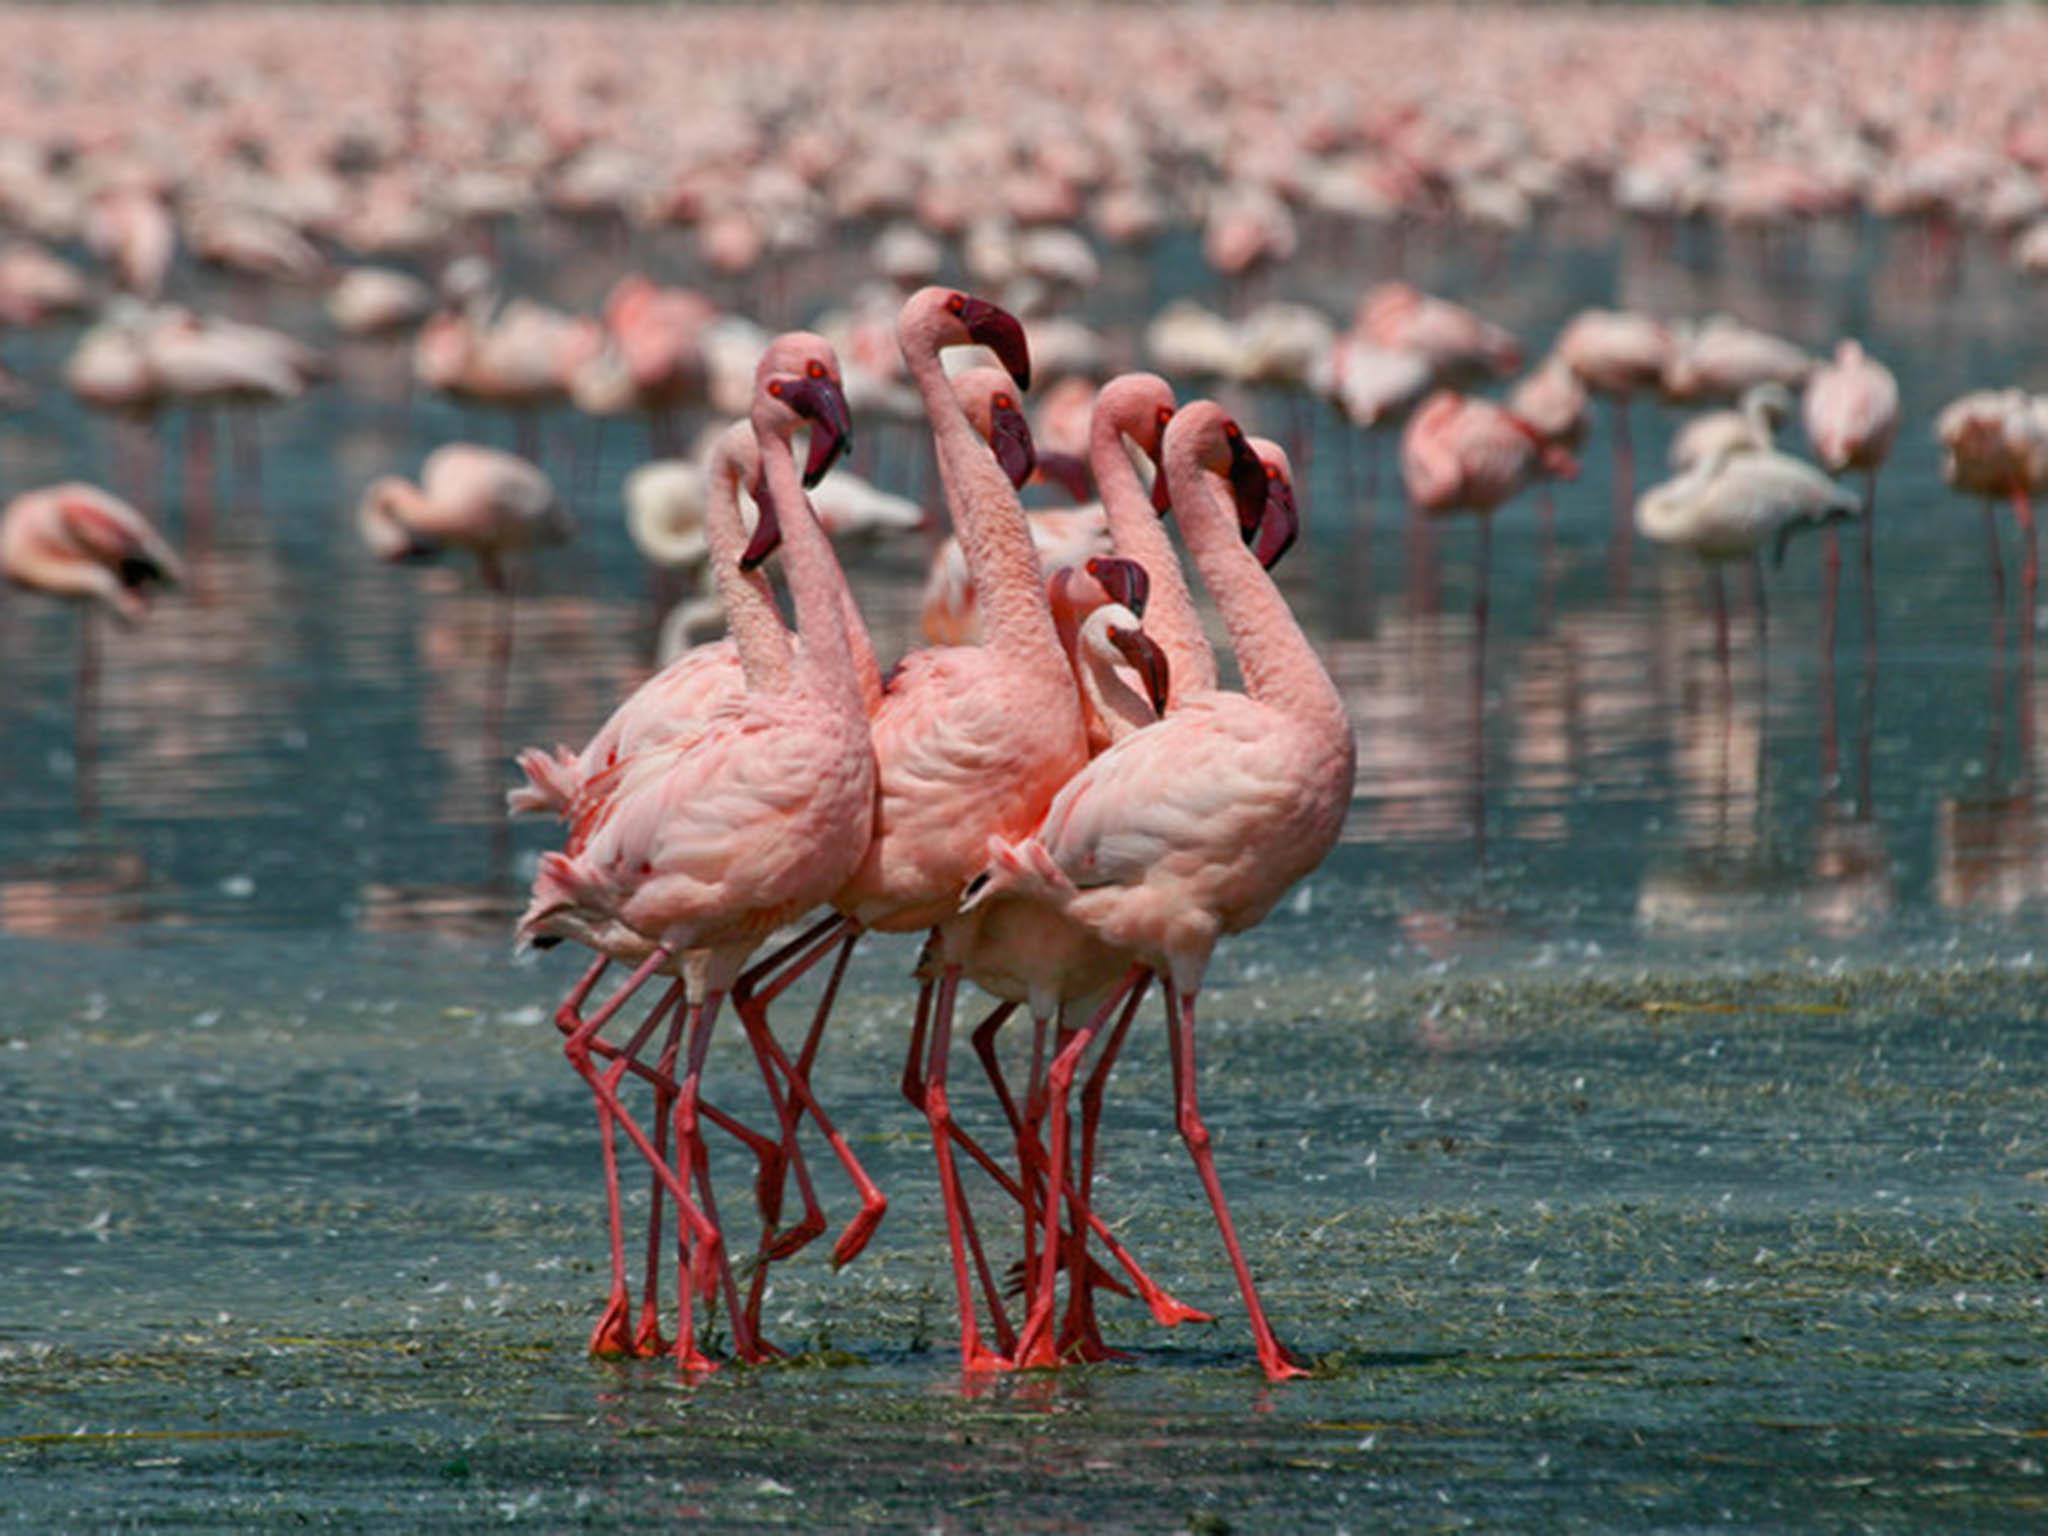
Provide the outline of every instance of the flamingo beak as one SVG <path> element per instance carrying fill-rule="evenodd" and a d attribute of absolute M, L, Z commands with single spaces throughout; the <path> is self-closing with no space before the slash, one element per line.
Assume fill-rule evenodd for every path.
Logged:
<path fill-rule="evenodd" d="M 1168 704 L 1170 688 L 1170 669 L 1166 654 L 1157 643 L 1141 629 L 1112 626 L 1108 632 L 1109 640 L 1132 666 L 1141 680 L 1156 714 L 1163 716 Z"/>
<path fill-rule="evenodd" d="M 1261 566 L 1270 572 L 1296 541 L 1300 528 L 1300 516 L 1292 487 L 1285 476 L 1275 473 L 1269 481 L 1266 507 L 1253 546 Z"/>
<path fill-rule="evenodd" d="M 1171 495 L 1160 452 L 1156 449 L 1152 457 L 1155 472 L 1152 483 L 1151 494 L 1152 505 L 1155 511 L 1163 516 L 1171 510 Z"/>
<path fill-rule="evenodd" d="M 1014 489 L 1021 489 L 1037 467 L 1037 456 L 1027 420 L 1019 410 L 998 406 L 991 409 L 991 446 L 999 463 Z"/>
<path fill-rule="evenodd" d="M 1233 427 L 1227 438 L 1230 450 L 1230 460 L 1227 471 L 1239 520 L 1241 533 L 1248 545 L 1253 541 L 1265 516 L 1270 492 L 1270 485 L 1265 466 L 1242 433 Z"/>
<path fill-rule="evenodd" d="M 1136 616 L 1142 620 L 1149 595 L 1149 574 L 1144 566 L 1135 560 L 1126 557 L 1099 556 L 1090 558 L 1086 564 L 1086 571 L 1103 589 L 1113 601 L 1129 609 Z"/>
<path fill-rule="evenodd" d="M 851 444 L 853 433 L 850 411 L 842 387 L 836 379 L 827 376 L 786 381 L 781 397 L 810 424 L 810 444 L 802 479 L 805 489 L 815 488 Z"/>
<path fill-rule="evenodd" d="M 752 489 L 759 515 L 754 531 L 739 561 L 740 571 L 750 573 L 758 570 L 777 549 L 781 541 L 779 518 L 767 486 L 766 475 L 759 475 Z"/>
<path fill-rule="evenodd" d="M 957 313 L 971 341 L 990 348 L 1020 390 L 1029 390 L 1031 369 L 1028 346 L 1023 326 L 1012 314 L 982 299 L 967 297 Z"/>

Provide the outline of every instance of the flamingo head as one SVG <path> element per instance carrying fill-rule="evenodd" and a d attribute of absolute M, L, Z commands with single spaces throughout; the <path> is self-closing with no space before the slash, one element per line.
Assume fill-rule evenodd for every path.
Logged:
<path fill-rule="evenodd" d="M 1115 604 L 1119 604 L 1142 620 L 1149 596 L 1149 576 L 1144 566 L 1135 560 L 1116 556 L 1095 556 L 1086 560 L 1085 569 Z"/>
<path fill-rule="evenodd" d="M 772 341 L 756 368 L 756 389 L 786 407 L 810 427 L 809 449 L 803 472 L 804 487 L 814 489 L 852 442 L 853 429 L 836 352 L 824 337 L 808 332 L 789 332 Z"/>
<path fill-rule="evenodd" d="M 1095 611 L 1084 628 L 1084 641 L 1110 664 L 1121 662 L 1129 665 L 1139 678 L 1156 715 L 1164 715 L 1170 695 L 1170 668 L 1167 656 L 1159 644 L 1142 629 L 1135 613 L 1121 603 L 1112 602 Z"/>
<path fill-rule="evenodd" d="M 957 290 L 933 287 L 918 291 L 907 301 L 899 328 L 930 325 L 938 347 L 979 344 L 990 349 L 1021 391 L 1029 389 L 1031 373 L 1028 344 L 1021 321 L 999 306 Z"/>
<path fill-rule="evenodd" d="M 1170 496 L 1163 468 L 1164 436 L 1178 404 L 1170 383 L 1154 373 L 1133 373 L 1120 376 L 1104 386 L 1098 394 L 1094 409 L 1098 414 L 1107 413 L 1120 429 L 1153 463 L 1152 504 L 1162 515 L 1170 509 Z"/>
<path fill-rule="evenodd" d="M 981 366 L 963 372 L 952 379 L 953 388 L 976 431 L 987 440 L 1012 487 L 1021 488 L 1036 470 L 1038 461 L 1029 425 L 1022 411 L 1012 381 L 1002 369 Z"/>
<path fill-rule="evenodd" d="M 1266 482 L 1266 501 L 1253 546 L 1262 567 L 1270 571 L 1295 543 L 1300 531 L 1301 519 L 1291 476 L 1291 464 L 1283 448 L 1271 439 L 1257 438 L 1252 440 L 1252 446 L 1262 466 Z"/>

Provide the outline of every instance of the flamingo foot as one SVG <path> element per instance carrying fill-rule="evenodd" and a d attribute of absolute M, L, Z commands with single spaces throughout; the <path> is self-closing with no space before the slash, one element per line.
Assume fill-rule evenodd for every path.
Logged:
<path fill-rule="evenodd" d="M 1156 1290 L 1145 1299 L 1155 1322 L 1162 1326 L 1172 1328 L 1188 1323 L 1210 1323 L 1216 1321 L 1212 1315 L 1181 1302 L 1165 1292 Z"/>
<path fill-rule="evenodd" d="M 1011 1372 L 1019 1368 L 1016 1362 L 977 1343 L 972 1345 L 962 1345 L 962 1371 L 971 1375 Z"/>
<path fill-rule="evenodd" d="M 674 1349 L 674 1343 L 662 1333 L 657 1310 L 651 1305 L 644 1307 L 632 1340 L 631 1353 L 638 1358 L 654 1359 L 668 1356 Z"/>
<path fill-rule="evenodd" d="M 708 1377 L 721 1369 L 717 1363 L 694 1348 L 686 1352 L 678 1350 L 676 1356 L 679 1376 L 686 1380 L 696 1380 Z"/>
<path fill-rule="evenodd" d="M 1274 1383 L 1311 1377 L 1313 1371 L 1282 1346 L 1275 1343 L 1268 1348 L 1260 1348 L 1260 1362 L 1268 1381 Z"/>
<path fill-rule="evenodd" d="M 816 1219 L 808 1218 L 786 1232 L 774 1235 L 764 1248 L 765 1260 L 770 1263 L 783 1263 L 824 1233 L 824 1223 L 821 1217 Z"/>
<path fill-rule="evenodd" d="M 760 1336 L 757 1332 L 751 1332 L 750 1343 L 741 1350 L 741 1358 L 746 1364 L 759 1366 L 788 1359 L 787 1351 Z"/>
<path fill-rule="evenodd" d="M 589 1342 L 588 1353 L 595 1358 L 631 1358 L 639 1353 L 630 1328 L 631 1303 L 624 1291 L 612 1295 L 594 1328 Z"/>
<path fill-rule="evenodd" d="M 835 1271 L 853 1261 L 866 1247 L 886 1213 L 889 1204 L 884 1196 L 876 1195 L 847 1226 L 833 1248 L 832 1263 Z"/>

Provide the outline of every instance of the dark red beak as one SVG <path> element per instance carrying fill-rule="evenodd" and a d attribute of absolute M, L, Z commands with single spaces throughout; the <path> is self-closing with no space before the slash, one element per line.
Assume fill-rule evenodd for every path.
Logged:
<path fill-rule="evenodd" d="M 1286 477 L 1275 471 L 1269 479 L 1266 509 L 1253 547 L 1261 566 L 1270 571 L 1295 543 L 1299 533 L 1300 517 L 1292 488 Z"/>
<path fill-rule="evenodd" d="M 1170 669 L 1166 655 L 1156 642 L 1142 630 L 1113 625 L 1108 629 L 1108 638 L 1138 674 L 1156 714 L 1163 716 L 1167 707 L 1170 689 Z"/>
<path fill-rule="evenodd" d="M 1070 454 L 1042 452 L 1036 455 L 1037 473 L 1042 481 L 1056 484 L 1077 506 L 1094 499 L 1093 477 L 1085 460 Z"/>
<path fill-rule="evenodd" d="M 1149 595 L 1149 574 L 1141 563 L 1127 557 L 1099 556 L 1090 558 L 1086 563 L 1086 571 L 1103 589 L 1113 601 L 1127 608 L 1142 620 Z"/>
<path fill-rule="evenodd" d="M 958 314 L 971 340 L 990 349 L 1021 390 L 1029 390 L 1031 372 L 1028 346 L 1023 326 L 1014 316 L 992 303 L 969 296 L 965 297 Z"/>
<path fill-rule="evenodd" d="M 1027 419 L 1017 408 L 997 405 L 991 408 L 991 446 L 998 462 L 1014 488 L 1021 489 L 1039 465 Z"/>
<path fill-rule="evenodd" d="M 829 377 L 804 378 L 784 380 L 781 397 L 810 424 L 810 445 L 802 479 L 806 489 L 815 488 L 853 441 L 850 410 L 840 383 Z"/>
<path fill-rule="evenodd" d="M 1247 544 L 1252 543 L 1265 517 L 1270 487 L 1265 466 L 1237 426 L 1232 423 L 1227 425 L 1226 434 L 1230 449 L 1228 476 L 1243 538 Z"/>
<path fill-rule="evenodd" d="M 1154 510 L 1163 516 L 1171 510 L 1171 496 L 1162 458 L 1156 450 L 1152 457 L 1155 472 L 1151 490 L 1151 499 Z"/>
<path fill-rule="evenodd" d="M 754 572 L 776 551 L 781 541 L 779 519 L 768 490 L 766 475 L 757 475 L 752 491 L 759 515 L 754 532 L 741 556 L 739 564 L 743 572 Z"/>

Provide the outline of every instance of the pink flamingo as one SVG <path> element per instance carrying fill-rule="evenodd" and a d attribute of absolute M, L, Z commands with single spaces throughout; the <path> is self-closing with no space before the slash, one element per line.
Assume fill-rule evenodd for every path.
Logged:
<path fill-rule="evenodd" d="M 1633 394 L 1660 388 L 1665 370 L 1675 354 L 1675 342 L 1667 326 L 1647 316 L 1625 311 L 1586 310 L 1575 317 L 1560 336 L 1554 350 L 1588 390 L 1609 400 L 1614 428 L 1613 526 L 1610 541 L 1611 583 L 1618 593 L 1626 593 L 1634 530 L 1635 462 L 1628 422 L 1628 401 Z"/>
<path fill-rule="evenodd" d="M 941 348 L 979 343 L 990 347 L 1021 388 L 1028 384 L 1029 363 L 1021 324 L 995 305 L 937 286 L 914 293 L 898 317 L 899 347 L 932 426 L 942 482 L 975 584 L 987 640 L 980 646 L 915 650 L 898 667 L 872 723 L 881 789 L 873 840 L 853 878 L 832 902 L 842 916 L 807 933 L 741 982 L 735 1005 L 755 1010 L 837 947 L 839 958 L 798 1065 L 802 1071 L 824 1022 L 838 975 L 861 931 L 937 931 L 939 966 L 922 984 L 919 1013 L 931 1022 L 912 1044 L 927 1046 L 925 1065 L 906 1067 L 933 1131 L 960 1314 L 962 1362 L 967 1371 L 1005 1369 L 1011 1362 L 983 1346 L 968 1271 L 965 1216 L 953 1154 L 957 1135 L 947 1085 L 952 1019 L 967 926 L 958 915 L 961 894 L 983 865 L 989 835 L 1021 836 L 1035 825 L 1061 784 L 1086 760 L 1086 741 L 1073 676 L 1052 621 L 1036 556 L 1016 494 L 989 447 L 977 434 L 938 360 Z M 785 1144 L 795 1122 L 785 1112 Z"/>
<path fill-rule="evenodd" d="M 1047 903 L 1139 962 L 1052 1064 L 1047 1087 L 1051 1112 L 1047 1232 L 1020 1354 L 1032 1358 L 1050 1327 L 1058 1262 L 1057 1213 L 1066 1159 L 1067 1101 L 1081 1057 L 1116 1006 L 1151 972 L 1165 976 L 1179 1127 L 1207 1192 L 1246 1304 L 1261 1365 L 1272 1381 L 1302 1374 L 1271 1331 L 1231 1220 L 1199 1108 L 1194 1035 L 1198 992 L 1218 939 L 1259 923 L 1292 884 L 1314 869 L 1337 839 L 1353 792 L 1356 747 L 1340 696 L 1278 592 L 1243 542 L 1264 514 L 1266 477 L 1236 424 L 1210 401 L 1181 408 L 1166 431 L 1165 464 L 1187 548 L 1229 627 L 1247 692 L 1214 691 L 1183 699 L 1158 724 L 1133 734 L 1097 758 L 1063 787 L 1038 831 L 1020 843 L 992 838 L 989 875 L 969 899 L 974 905 L 1011 890 Z M 1229 475 L 1238 505 L 1236 518 L 1208 489 L 1203 471 Z"/>
<path fill-rule="evenodd" d="M 76 602 L 79 614 L 74 722 L 79 768 L 78 787 L 84 811 L 91 812 L 92 702 L 98 675 L 98 646 L 94 617 L 95 605 L 104 607 L 125 624 L 137 623 L 147 612 L 153 587 L 179 584 L 183 576 L 180 561 L 163 538 L 132 505 L 88 483 L 70 482 L 17 495 L 0 513 L 0 573 L 10 584 Z"/>
<path fill-rule="evenodd" d="M 673 712 L 660 715 L 661 725 L 612 733 L 613 745 L 586 781 L 572 758 L 563 766 L 579 775 L 557 809 L 587 825 L 602 816 L 601 802 L 617 791 L 621 775 L 608 771 L 637 754 L 669 744 L 717 711 L 739 703 L 746 693 L 748 661 L 757 676 L 773 675 L 783 667 L 789 641 L 772 593 L 758 570 L 743 567 L 749 539 L 738 506 L 739 483 L 759 476 L 758 448 L 752 425 L 740 422 L 721 435 L 711 457 L 707 533 L 713 548 L 713 573 L 728 613 L 733 638 L 720 646 L 699 648 L 704 661 L 661 701 Z M 628 1333 L 631 1304 L 626 1285 L 613 1116 L 600 1096 L 598 1106 L 612 1263 L 611 1295 L 591 1338 L 592 1354 L 654 1355 L 667 1350 L 659 1331 L 658 1290 L 662 1186 L 657 1176 L 651 1190 L 647 1263 L 639 1327 Z M 673 1067 L 682 1017 L 674 1008 L 684 989 L 679 965 L 667 966 L 679 979 L 650 1018 L 670 1017 L 670 1030 L 657 1067 L 643 1065 L 635 1054 L 652 1024 L 624 1052 L 593 1039 L 592 1051 L 614 1061 L 614 1084 L 629 1070 L 655 1085 L 656 1099 L 655 1151 L 665 1159 L 674 1089 Z M 637 932 L 607 930 L 598 959 L 556 1014 L 557 1027 L 570 1036 L 582 1027 L 581 1007 L 603 972 L 613 961 L 638 966 L 653 950 Z M 703 1114 L 754 1150 L 763 1172 L 756 1186 L 765 1221 L 772 1221 L 779 1203 L 781 1148 L 705 1103 Z M 754 1307 L 742 1313 L 734 1296 L 735 1339 L 750 1356 L 761 1351 Z M 805 370 L 807 336 L 778 340 L 770 355 L 793 371 Z M 821 1231 L 825 1221 L 800 1160 L 794 1165 L 809 1222 Z M 836 449 L 836 437 L 821 433 L 815 441 L 822 462 Z M 529 787 L 555 787 L 558 779 L 543 777 Z M 580 853 L 583 839 L 572 838 L 568 853 Z M 872 1189 L 855 1165 L 857 1183 Z M 687 719 L 675 711 L 695 708 Z"/>
<path fill-rule="evenodd" d="M 1808 381 L 1802 406 L 1806 432 L 1823 467 L 1833 474 L 1860 469 L 1864 479 L 1862 550 L 1866 649 L 1875 647 L 1874 542 L 1874 512 L 1877 477 L 1896 434 L 1899 407 L 1897 383 L 1890 370 L 1867 354 L 1856 340 L 1843 340 L 1830 361 L 1820 366 Z M 1840 563 L 1838 540 L 1830 528 L 1827 556 L 1828 630 L 1832 635 L 1833 599 Z"/>
<path fill-rule="evenodd" d="M 701 1076 L 716 1014 L 749 955 L 776 929 L 826 900 L 844 883 L 868 847 L 875 804 L 875 763 L 860 686 L 846 643 L 843 606 L 829 543 L 806 508 L 789 440 L 801 420 L 840 429 L 846 419 L 836 380 L 803 372 L 771 371 L 784 357 L 772 351 L 759 372 L 752 418 L 771 498 L 742 564 L 756 564 L 782 538 L 803 649 L 781 643 L 773 656 L 741 652 L 749 673 L 747 694 L 703 723 L 700 731 L 620 764 L 620 782 L 578 829 L 579 852 L 545 856 L 520 933 L 522 940 L 580 936 L 623 923 L 655 946 L 624 986 L 568 1038 L 566 1055 L 648 1160 L 677 1206 L 690 1257 L 690 1282 L 684 1286 L 676 1353 L 685 1372 L 714 1368 L 695 1346 L 692 1292 L 716 1283 L 724 1260 L 699 1125 Z M 592 1063 L 592 1043 L 613 1014 L 659 969 L 681 955 L 693 955 L 686 1062 L 674 1109 L 676 1163 L 673 1169 L 617 1101 L 618 1066 L 601 1075 Z M 805 1083 L 791 1070 L 792 1093 L 815 1115 Z M 687 1192 L 693 1173 L 705 1200 L 701 1210 Z M 760 1049 L 758 1025 L 748 1019 L 748 1033 Z"/>

